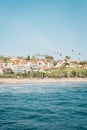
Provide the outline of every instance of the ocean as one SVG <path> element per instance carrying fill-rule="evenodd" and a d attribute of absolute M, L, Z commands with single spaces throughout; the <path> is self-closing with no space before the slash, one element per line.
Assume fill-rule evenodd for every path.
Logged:
<path fill-rule="evenodd" d="M 64 83 L 58 83 L 30 84 L 6 84 L 8 85 L 1 84 L 0 87 L 0 130 L 87 130 L 87 83 L 74 82 L 70 83 L 71 82 L 67 83 L 62 82 Z"/>

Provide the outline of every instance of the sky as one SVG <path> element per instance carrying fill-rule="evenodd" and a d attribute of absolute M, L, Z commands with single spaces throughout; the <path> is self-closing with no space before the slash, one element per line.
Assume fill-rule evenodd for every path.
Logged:
<path fill-rule="evenodd" d="M 45 54 L 52 55 L 58 58 L 64 58 L 68 54 L 72 59 L 76 59 L 80 58 L 84 60 L 87 60 L 87 0 L 0 0 L 0 55 L 23 56 L 31 55 L 36 54 L 41 54 L 41 55 Z M 56 55 L 57 52 L 62 53 L 61 57 L 57 54 Z M 81 53 L 81 55 L 80 56 L 77 54 Z M 74 52 L 71 51 L 74 50 Z"/>

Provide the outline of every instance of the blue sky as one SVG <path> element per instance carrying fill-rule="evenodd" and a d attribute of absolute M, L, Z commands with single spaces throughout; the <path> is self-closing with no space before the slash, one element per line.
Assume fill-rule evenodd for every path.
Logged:
<path fill-rule="evenodd" d="M 12 55 L 16 56 L 21 55 L 25 56 L 29 55 L 38 54 L 38 53 L 43 54 L 55 55 L 54 52 L 58 52 L 62 53 L 63 57 L 67 55 L 69 55 L 73 58 L 75 59 L 79 58 L 78 53 L 82 53 L 81 54 L 80 58 L 86 60 L 87 56 L 87 4 L 87 0 L 0 0 L 0 54 L 3 55 Z M 71 52 L 73 48 L 74 52 Z"/>

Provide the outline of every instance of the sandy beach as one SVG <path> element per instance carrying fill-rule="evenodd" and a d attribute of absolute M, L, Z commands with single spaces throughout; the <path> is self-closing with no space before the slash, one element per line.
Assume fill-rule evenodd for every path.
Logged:
<path fill-rule="evenodd" d="M 24 84 L 37 83 L 51 83 L 64 82 L 87 82 L 87 78 L 64 78 L 60 79 L 50 78 L 39 79 L 33 78 L 34 79 L 26 78 L 22 79 L 8 78 L 0 78 L 0 84 Z"/>

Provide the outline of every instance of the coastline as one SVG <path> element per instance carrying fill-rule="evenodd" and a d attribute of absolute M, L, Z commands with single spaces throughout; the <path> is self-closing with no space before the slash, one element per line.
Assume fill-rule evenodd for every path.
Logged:
<path fill-rule="evenodd" d="M 42 79 L 38 78 L 40 79 L 36 78 L 31 78 L 33 79 L 27 78 L 20 79 L 10 78 L 0 78 L 0 84 L 28 84 L 35 83 L 33 84 L 38 83 L 52 83 L 65 82 L 87 82 L 87 78 L 64 78 L 58 79 L 60 78 L 55 79 L 57 78 L 46 78 Z"/>

